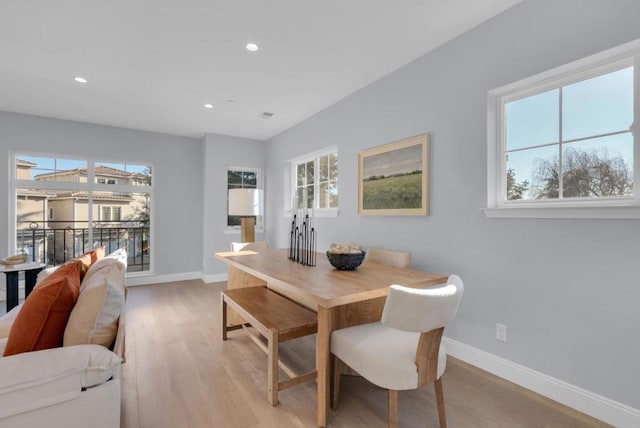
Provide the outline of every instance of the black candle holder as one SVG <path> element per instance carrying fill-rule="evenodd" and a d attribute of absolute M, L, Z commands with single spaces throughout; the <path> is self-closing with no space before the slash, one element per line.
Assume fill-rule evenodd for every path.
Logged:
<path fill-rule="evenodd" d="M 312 220 L 308 214 L 293 214 L 290 225 L 290 242 L 288 256 L 289 260 L 308 266 L 316 266 L 316 256 L 317 240 L 316 231 L 312 224 Z"/>

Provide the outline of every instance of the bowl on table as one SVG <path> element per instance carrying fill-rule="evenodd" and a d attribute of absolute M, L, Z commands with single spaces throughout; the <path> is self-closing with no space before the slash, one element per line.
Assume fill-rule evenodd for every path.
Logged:
<path fill-rule="evenodd" d="M 332 266 L 339 270 L 353 270 L 359 267 L 363 261 L 366 254 L 365 251 L 354 253 L 335 253 L 328 251 L 326 252 L 329 261 Z"/>

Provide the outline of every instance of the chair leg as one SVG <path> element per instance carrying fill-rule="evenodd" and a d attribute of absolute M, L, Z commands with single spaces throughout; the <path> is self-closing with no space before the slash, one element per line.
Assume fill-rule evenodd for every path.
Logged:
<path fill-rule="evenodd" d="M 268 340 L 268 399 L 271 405 L 275 406 L 278 402 L 278 382 L 279 376 L 278 357 L 278 333 L 270 330 Z"/>
<path fill-rule="evenodd" d="M 434 381 L 435 392 L 439 419 L 440 424 L 440 428 L 446 428 L 446 419 L 443 390 L 441 378 Z"/>
<path fill-rule="evenodd" d="M 332 363 L 333 375 L 332 395 L 331 406 L 331 410 L 336 410 L 338 406 L 339 393 L 342 365 L 341 360 L 336 356 L 332 354 L 333 365 Z"/>
<path fill-rule="evenodd" d="M 389 424 L 389 428 L 397 428 L 398 424 L 398 390 L 388 390 L 388 402 Z"/>

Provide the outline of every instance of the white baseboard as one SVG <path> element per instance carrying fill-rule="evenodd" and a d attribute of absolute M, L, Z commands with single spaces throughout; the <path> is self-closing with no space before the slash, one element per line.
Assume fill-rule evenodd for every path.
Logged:
<path fill-rule="evenodd" d="M 131 276 L 127 277 L 126 282 L 127 286 L 135 286 L 153 284 L 171 282 L 188 280 L 199 279 L 201 278 L 201 272 L 186 272 L 182 273 L 157 275 L 152 274 L 146 275 L 141 275 Z"/>
<path fill-rule="evenodd" d="M 210 283 L 227 281 L 228 277 L 228 273 L 222 273 L 220 274 L 202 274 L 201 277 L 202 281 L 206 283 Z"/>
<path fill-rule="evenodd" d="M 640 427 L 640 410 L 623 404 L 555 378 L 465 344 L 445 337 L 444 342 L 448 354 L 463 361 L 542 395 L 619 428 L 625 428 Z"/>
<path fill-rule="evenodd" d="M 127 278 L 127 286 L 135 286 L 153 284 L 171 282 L 197 279 L 201 279 L 203 282 L 208 283 L 226 281 L 228 276 L 227 273 L 215 274 L 204 274 L 201 272 L 186 272 L 182 273 L 159 275 L 155 275 L 151 274 L 147 275 L 141 275 L 131 276 Z"/>

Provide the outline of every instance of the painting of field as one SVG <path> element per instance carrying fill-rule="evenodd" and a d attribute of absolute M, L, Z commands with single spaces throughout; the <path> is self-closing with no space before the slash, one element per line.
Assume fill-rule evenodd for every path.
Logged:
<path fill-rule="evenodd" d="M 363 205 L 365 209 L 396 209 L 421 208 L 422 200 L 422 172 L 417 172 L 397 176 L 393 176 L 377 179 L 365 179 L 363 185 Z"/>
<path fill-rule="evenodd" d="M 427 134 L 374 148 L 359 153 L 359 213 L 367 215 L 427 215 L 428 211 L 427 202 L 427 162 L 428 139 Z"/>

